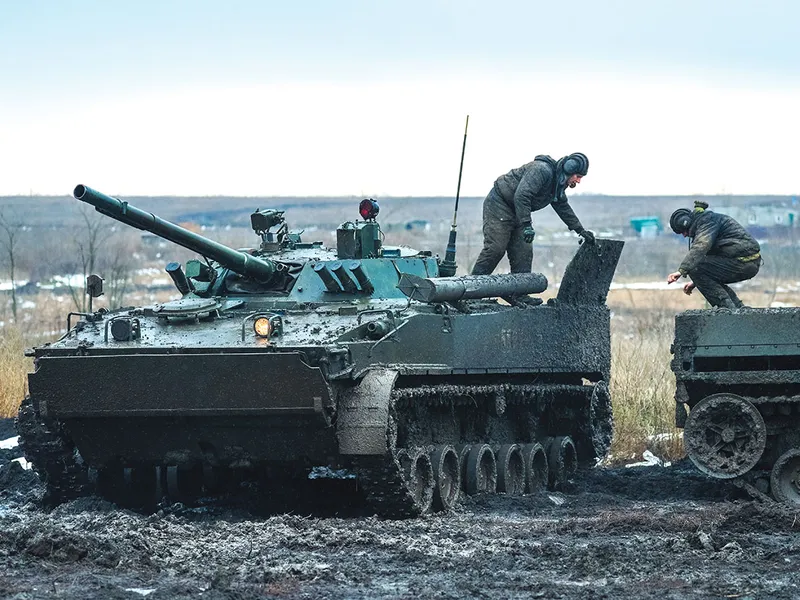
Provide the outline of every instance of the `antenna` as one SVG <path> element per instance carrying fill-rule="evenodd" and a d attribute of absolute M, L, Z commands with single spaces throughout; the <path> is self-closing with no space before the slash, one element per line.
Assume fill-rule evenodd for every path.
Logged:
<path fill-rule="evenodd" d="M 457 215 L 463 167 L 469 120 L 469 115 L 467 115 L 466 120 L 459 171 L 456 197 L 455 198 L 455 204 L 453 220 L 446 250 L 445 258 L 439 266 L 439 275 L 445 277 L 454 276 L 457 268 L 455 260 L 456 256 L 457 219 Z"/>

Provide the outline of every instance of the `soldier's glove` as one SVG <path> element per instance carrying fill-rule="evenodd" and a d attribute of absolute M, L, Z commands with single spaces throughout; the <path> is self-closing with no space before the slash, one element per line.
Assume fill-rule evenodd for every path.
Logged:
<path fill-rule="evenodd" d="M 590 244 L 595 244 L 595 236 L 592 231 L 583 229 L 577 233 L 583 240 L 583 242 Z"/>
<path fill-rule="evenodd" d="M 525 243 L 533 243 L 535 236 L 535 230 L 530 226 L 528 226 L 523 229 L 523 238 Z"/>

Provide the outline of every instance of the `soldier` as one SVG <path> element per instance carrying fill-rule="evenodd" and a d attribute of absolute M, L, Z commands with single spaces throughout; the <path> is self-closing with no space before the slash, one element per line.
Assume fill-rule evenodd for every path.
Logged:
<path fill-rule="evenodd" d="M 757 274 L 762 263 L 759 244 L 738 222 L 729 216 L 708 210 L 708 203 L 696 201 L 694 211 L 683 208 L 677 210 L 670 216 L 670 225 L 674 232 L 692 239 L 690 249 L 677 271 L 670 274 L 666 281 L 671 284 L 683 276 L 688 276 L 693 280 L 684 285 L 684 292 L 689 296 L 696 287 L 712 306 L 732 309 L 744 306 L 736 294 L 727 284 L 751 279 Z"/>
<path fill-rule="evenodd" d="M 483 202 L 483 224 L 484 246 L 472 270 L 473 275 L 491 274 L 507 251 L 512 273 L 530 272 L 532 263 L 532 243 L 535 235 L 530 214 L 550 204 L 565 224 L 589 243 L 594 243 L 594 234 L 584 228 L 569 204 L 565 192 L 567 187 L 574 188 L 588 172 L 589 160 L 583 153 L 573 153 L 556 161 L 549 156 L 543 155 L 536 156 L 534 160 L 499 177 Z"/>

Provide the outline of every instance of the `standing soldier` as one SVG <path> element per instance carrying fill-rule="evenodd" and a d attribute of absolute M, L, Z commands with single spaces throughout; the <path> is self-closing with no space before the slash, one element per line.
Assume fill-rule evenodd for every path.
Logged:
<path fill-rule="evenodd" d="M 594 243 L 594 234 L 584 228 L 569 204 L 565 191 L 567 187 L 574 188 L 588 172 L 589 160 L 583 153 L 574 153 L 557 160 L 545 155 L 536 156 L 534 160 L 499 177 L 483 202 L 483 223 L 484 245 L 472 271 L 473 275 L 491 274 L 507 251 L 512 273 L 530 272 L 532 264 L 532 243 L 535 235 L 530 214 L 550 204 L 565 224 L 588 242 Z"/>
<path fill-rule="evenodd" d="M 690 249 L 677 271 L 670 274 L 667 279 L 667 283 L 673 283 L 683 276 L 693 280 L 684 285 L 684 291 L 688 296 L 696 287 L 713 307 L 736 309 L 744 306 L 734 291 L 726 284 L 748 280 L 757 274 L 762 263 L 759 244 L 738 222 L 729 216 L 708 210 L 708 203 L 696 201 L 694 211 L 683 208 L 677 210 L 670 216 L 670 225 L 674 232 L 692 239 Z"/>

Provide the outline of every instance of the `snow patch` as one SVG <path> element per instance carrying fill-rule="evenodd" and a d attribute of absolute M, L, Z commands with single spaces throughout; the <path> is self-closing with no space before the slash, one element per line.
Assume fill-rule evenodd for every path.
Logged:
<path fill-rule="evenodd" d="M 12 282 L 9 280 L 0 281 L 0 291 L 12 291 Z M 30 282 L 27 280 L 18 280 L 14 282 L 13 288 L 20 288 L 25 286 Z"/>
<path fill-rule="evenodd" d="M 138 594 L 142 596 L 146 596 L 152 593 L 157 590 L 155 588 L 151 589 L 137 588 L 124 588 L 124 591 L 128 592 L 132 592 Z"/>
<path fill-rule="evenodd" d="M 16 462 L 20 464 L 22 468 L 26 470 L 30 470 L 32 468 L 32 464 L 29 462 L 23 457 L 18 457 L 20 458 L 13 459 L 12 462 Z"/>
<path fill-rule="evenodd" d="M 647 467 L 654 466 L 660 466 L 667 467 L 671 465 L 671 462 L 666 462 L 656 456 L 651 452 L 649 450 L 645 450 L 642 455 L 642 461 L 625 465 L 626 468 L 634 467 L 647 466 Z"/>
<path fill-rule="evenodd" d="M 18 446 L 19 436 L 14 437 L 10 438 L 0 441 L 0 449 L 9 449 Z"/>

